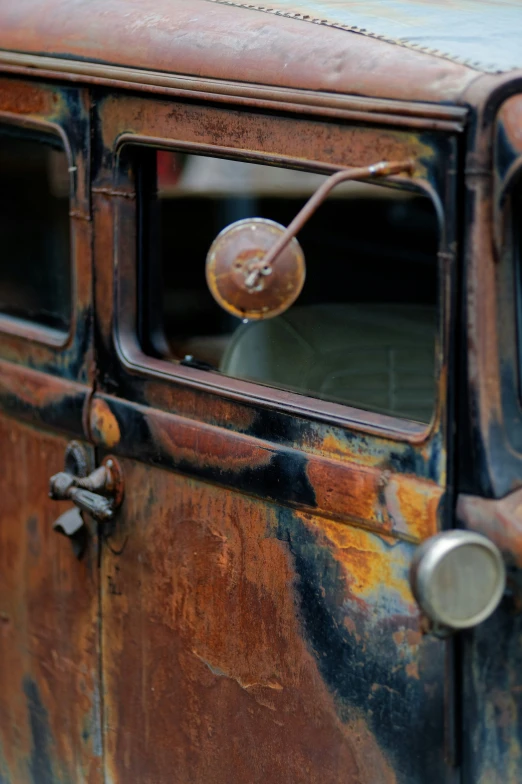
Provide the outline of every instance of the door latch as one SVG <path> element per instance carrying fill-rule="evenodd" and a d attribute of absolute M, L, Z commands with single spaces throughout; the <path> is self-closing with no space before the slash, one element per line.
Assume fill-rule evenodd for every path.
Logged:
<path fill-rule="evenodd" d="M 85 545 L 85 524 L 81 513 L 86 513 L 99 523 L 110 523 L 123 498 L 123 478 L 119 464 L 113 456 L 106 457 L 100 466 L 89 473 L 86 452 L 78 442 L 71 442 L 67 448 L 65 456 L 65 470 L 51 476 L 49 496 L 55 501 L 72 501 L 77 508 L 69 510 L 59 517 L 54 524 L 54 529 L 70 538 L 77 555 L 81 555 Z"/>

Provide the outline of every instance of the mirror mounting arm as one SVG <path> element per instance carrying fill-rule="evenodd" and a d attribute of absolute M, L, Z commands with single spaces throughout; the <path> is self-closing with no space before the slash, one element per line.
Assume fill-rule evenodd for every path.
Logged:
<path fill-rule="evenodd" d="M 381 162 L 358 168 L 346 168 L 336 172 L 323 182 L 287 227 L 264 218 L 254 218 L 237 221 L 224 229 L 214 241 L 207 255 L 206 266 L 206 278 L 209 289 L 218 304 L 227 312 L 242 319 L 263 319 L 272 318 L 285 312 L 296 300 L 304 285 L 306 270 L 303 252 L 295 236 L 329 194 L 338 184 L 351 180 L 371 180 L 405 172 L 412 174 L 415 168 L 414 160 L 397 162 Z"/>
<path fill-rule="evenodd" d="M 291 222 L 284 232 L 264 257 L 251 265 L 249 274 L 244 281 L 244 287 L 249 290 L 254 290 L 261 275 L 269 275 L 278 257 L 335 187 L 343 182 L 379 178 L 401 173 L 413 173 L 415 163 L 411 160 L 399 162 L 388 162 L 384 161 L 368 166 L 341 170 L 333 174 L 318 188 Z"/>

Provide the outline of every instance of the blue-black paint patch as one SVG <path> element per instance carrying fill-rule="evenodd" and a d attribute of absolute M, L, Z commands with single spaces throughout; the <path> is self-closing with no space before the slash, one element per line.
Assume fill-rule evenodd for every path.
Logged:
<path fill-rule="evenodd" d="M 398 781 L 404 784 L 440 784 L 445 778 L 443 755 L 443 680 L 444 674 L 442 642 L 433 661 L 423 662 L 423 675 L 420 680 L 407 675 L 392 637 L 394 631 L 408 626 L 408 617 L 389 616 L 379 621 L 372 612 L 372 605 L 357 610 L 357 602 L 347 603 L 350 594 L 344 571 L 327 545 L 318 542 L 312 531 L 289 510 L 280 508 L 275 536 L 287 544 L 293 557 L 296 574 L 295 587 L 298 609 L 307 643 L 314 656 L 321 675 L 335 702 L 338 714 L 344 723 L 362 715 L 395 769 Z M 349 619 L 355 626 L 355 632 L 350 631 L 345 623 Z"/>
<path fill-rule="evenodd" d="M 48 721 L 48 714 L 41 700 L 37 685 L 30 677 L 24 677 L 23 688 L 26 699 L 31 733 L 32 747 L 29 762 L 29 770 L 33 784 L 56 784 L 57 779 L 53 775 L 53 768 L 50 754 L 51 738 Z"/>
<path fill-rule="evenodd" d="M 491 781 L 492 770 L 496 782 L 522 782 L 522 694 L 521 690 L 522 654 L 522 617 L 506 598 L 495 613 L 483 623 L 462 635 L 463 653 L 463 709 L 462 765 L 464 773 L 463 782 L 469 784 L 480 781 Z"/>
<path fill-rule="evenodd" d="M 397 451 L 392 451 L 389 458 L 388 465 L 389 469 L 399 473 L 416 475 L 416 476 L 434 481 L 439 479 L 438 471 L 434 467 L 433 460 L 426 461 L 422 455 L 411 445 L 406 445 L 401 452 Z"/>
<path fill-rule="evenodd" d="M 159 466 L 179 471 L 197 478 L 232 487 L 237 490 L 283 503 L 298 504 L 314 508 L 316 504 L 315 493 L 307 474 L 308 461 L 305 455 L 297 451 L 291 450 L 272 453 L 267 464 L 250 467 L 246 466 L 236 470 L 227 467 L 226 458 L 221 465 L 206 465 L 195 460 L 178 459 L 155 440 L 150 431 L 146 417 L 143 412 L 131 405 L 114 403 L 110 406 L 112 413 L 116 416 L 122 437 L 119 448 L 131 457 L 149 461 Z"/>
<path fill-rule="evenodd" d="M 18 395 L 9 393 L 0 395 L 0 409 L 13 416 L 37 425 L 42 425 L 83 438 L 83 423 L 82 419 L 84 403 L 88 394 L 87 387 L 84 392 L 74 391 L 69 394 L 66 392 L 54 402 L 37 407 L 32 405 Z"/>

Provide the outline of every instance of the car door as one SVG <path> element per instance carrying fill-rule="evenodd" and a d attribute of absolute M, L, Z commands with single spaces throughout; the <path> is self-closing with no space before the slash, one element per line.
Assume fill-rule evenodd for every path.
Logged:
<path fill-rule="evenodd" d="M 0 80 L 0 215 L 2 242 L 0 265 L 0 686 L 0 781 L 10 782 L 102 781 L 98 662 L 98 559 L 96 539 L 91 539 L 80 561 L 67 539 L 53 531 L 53 522 L 71 505 L 59 504 L 49 498 L 49 476 L 63 469 L 66 450 L 72 439 L 87 462 L 95 456 L 86 441 L 83 419 L 92 386 L 91 229 L 89 193 L 89 99 L 85 90 L 2 76 Z"/>
<path fill-rule="evenodd" d="M 105 775 L 113 782 L 431 782 L 451 781 L 455 772 L 452 643 L 425 634 L 407 574 L 418 543 L 451 523 L 448 358 L 452 319 L 455 136 L 448 130 L 414 132 L 337 119 L 205 103 L 109 94 L 97 92 L 94 177 L 96 388 L 90 409 L 90 430 L 100 456 L 117 460 L 124 480 L 124 498 L 116 523 L 104 529 L 101 557 L 101 664 L 104 716 Z M 338 193 L 300 236 L 309 260 L 304 292 L 283 321 L 240 322 L 215 309 L 204 280 L 204 252 L 217 230 L 233 220 L 260 214 L 287 224 L 327 173 L 346 166 L 368 165 L 384 159 L 415 160 L 415 182 L 395 179 L 407 192 L 362 185 Z"/>
<path fill-rule="evenodd" d="M 522 480 L 521 327 L 521 238 L 520 229 L 522 149 L 519 136 L 521 103 L 520 95 L 511 82 L 490 96 L 482 111 L 496 120 L 487 131 L 485 122 L 471 141 L 478 166 L 490 167 L 493 152 L 494 188 L 490 187 L 487 176 L 466 181 L 466 197 L 469 201 L 471 218 L 466 231 L 466 273 L 464 282 L 469 340 L 462 366 L 467 367 L 467 382 L 461 398 L 462 423 L 460 451 L 464 458 L 459 467 L 457 512 L 462 524 L 489 537 L 501 549 L 507 572 L 507 589 L 498 611 L 485 622 L 462 636 L 462 753 L 465 782 L 519 782 L 522 777 L 522 756 L 520 752 L 522 699 L 521 663 L 522 619 L 520 612 L 521 569 L 520 506 Z"/>

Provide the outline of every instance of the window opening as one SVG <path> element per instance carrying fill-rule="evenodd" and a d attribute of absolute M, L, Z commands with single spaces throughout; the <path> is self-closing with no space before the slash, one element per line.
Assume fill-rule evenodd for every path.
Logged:
<path fill-rule="evenodd" d="M 33 133 L 11 126 L 0 126 L 0 231 L 2 238 L 2 250 L 0 254 L 0 310 L 3 314 L 67 332 L 71 318 L 71 289 L 68 161 L 60 139 L 50 134 Z"/>
<path fill-rule="evenodd" d="M 435 393 L 435 346 L 437 327 L 437 255 L 439 228 L 435 208 L 427 196 L 375 184 L 354 182 L 338 185 L 297 236 L 306 256 L 306 279 L 301 294 L 292 307 L 280 316 L 266 321 L 245 321 L 227 313 L 215 303 L 205 280 L 205 258 L 217 233 L 234 221 L 254 217 L 267 218 L 287 226 L 326 176 L 279 167 L 160 150 L 136 152 L 138 168 L 147 166 L 148 176 L 138 176 L 141 228 L 139 233 L 141 342 L 144 350 L 166 359 L 322 399 L 429 423 L 433 413 Z"/>

